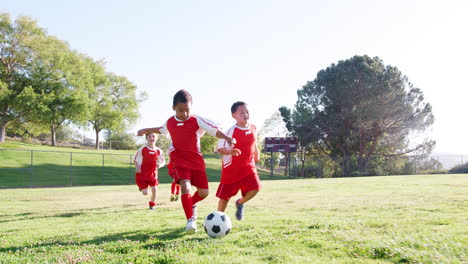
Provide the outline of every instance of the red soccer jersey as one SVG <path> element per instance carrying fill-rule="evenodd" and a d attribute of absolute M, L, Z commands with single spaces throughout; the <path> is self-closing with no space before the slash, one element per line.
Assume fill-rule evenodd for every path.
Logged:
<path fill-rule="evenodd" d="M 240 180 L 247 176 L 257 173 L 254 158 L 256 146 L 256 127 L 251 124 L 246 128 L 238 127 L 236 124 L 227 131 L 226 135 L 230 136 L 236 140 L 235 148 L 239 149 L 241 152 L 240 156 L 223 155 L 222 163 L 221 184 L 229 184 Z M 223 148 L 228 148 L 229 146 L 226 141 L 223 139 L 218 141 L 218 149 Z"/>
<path fill-rule="evenodd" d="M 217 127 L 213 122 L 198 116 L 190 116 L 187 120 L 182 121 L 173 116 L 167 120 L 167 121 L 160 129 L 161 133 L 165 134 L 169 133 L 172 141 L 169 149 L 170 153 L 171 163 L 173 163 L 175 167 L 187 168 L 197 170 L 205 170 L 205 164 L 200 149 L 200 137 L 206 132 L 215 137 L 217 131 Z"/>
<path fill-rule="evenodd" d="M 142 146 L 144 147 L 139 148 L 135 156 L 134 160 L 140 168 L 140 172 L 136 174 L 136 179 L 149 179 L 158 178 L 158 173 L 157 169 L 165 165 L 165 160 L 164 155 L 161 149 L 157 148 L 153 149 L 147 146 Z"/>

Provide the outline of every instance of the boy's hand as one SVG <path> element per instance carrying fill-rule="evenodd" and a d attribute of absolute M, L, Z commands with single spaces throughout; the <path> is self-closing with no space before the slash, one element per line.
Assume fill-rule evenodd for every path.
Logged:
<path fill-rule="evenodd" d="M 231 137 L 228 137 L 226 140 L 229 145 L 229 146 L 233 147 L 236 143 L 236 139 Z"/>
<path fill-rule="evenodd" d="M 145 134 L 146 130 L 147 129 L 140 129 L 139 131 L 138 129 L 137 136 L 143 136 Z"/>
<path fill-rule="evenodd" d="M 138 166 L 136 168 L 136 173 L 141 173 L 141 168 L 142 167 Z"/>
<path fill-rule="evenodd" d="M 236 148 L 232 148 L 234 149 L 231 149 L 231 155 L 234 156 L 239 156 L 241 153 L 242 152 L 238 149 Z"/>

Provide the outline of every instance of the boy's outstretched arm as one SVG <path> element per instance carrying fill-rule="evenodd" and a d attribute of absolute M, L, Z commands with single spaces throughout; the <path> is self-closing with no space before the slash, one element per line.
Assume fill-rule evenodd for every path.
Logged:
<path fill-rule="evenodd" d="M 137 135 L 138 136 L 142 136 L 149 132 L 159 134 L 161 134 L 160 129 L 160 127 L 155 127 L 153 128 L 145 128 L 138 130 Z"/>
<path fill-rule="evenodd" d="M 216 132 L 216 135 L 215 135 L 217 138 L 226 140 L 226 141 L 229 145 L 229 146 L 233 147 L 234 145 L 235 143 L 236 145 L 236 141 L 235 139 L 228 136 L 218 129 Z"/>

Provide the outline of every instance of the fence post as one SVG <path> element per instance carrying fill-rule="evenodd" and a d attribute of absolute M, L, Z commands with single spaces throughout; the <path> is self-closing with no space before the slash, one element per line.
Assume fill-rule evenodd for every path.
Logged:
<path fill-rule="evenodd" d="M 30 187 L 32 187 L 33 173 L 33 150 L 31 150 L 30 159 L 31 164 L 30 169 Z"/>
<path fill-rule="evenodd" d="M 132 181 L 132 175 L 133 177 L 132 172 L 132 154 L 130 154 L 129 157 L 130 158 L 129 163 L 130 180 L 129 185 Z"/>
<path fill-rule="evenodd" d="M 270 164 L 271 170 L 270 178 L 273 178 L 273 152 L 271 152 Z"/>
<path fill-rule="evenodd" d="M 102 154 L 102 172 L 101 183 L 103 186 L 104 182 L 104 168 L 105 164 L 104 161 L 105 157 L 103 152 Z"/>
<path fill-rule="evenodd" d="M 72 162 L 72 158 L 73 152 L 70 152 L 70 186 L 73 186 L 72 181 L 72 167 L 73 169 Z"/>

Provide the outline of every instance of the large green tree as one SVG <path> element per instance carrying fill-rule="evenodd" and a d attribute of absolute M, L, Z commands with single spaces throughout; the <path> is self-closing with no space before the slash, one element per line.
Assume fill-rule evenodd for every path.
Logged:
<path fill-rule="evenodd" d="M 138 109 L 138 103 L 144 100 L 146 96 L 144 93 L 138 95 L 136 91 L 137 87 L 125 77 L 110 73 L 106 73 L 105 81 L 97 81 L 96 86 L 93 92 L 94 103 L 92 107 L 92 113 L 88 121 L 91 124 L 96 135 L 96 141 L 95 148 L 99 148 L 99 133 L 104 129 L 116 132 L 121 132 L 133 125 L 139 116 Z"/>
<path fill-rule="evenodd" d="M 30 77 L 32 64 L 36 59 L 36 45 L 42 41 L 46 35 L 44 30 L 38 27 L 35 21 L 27 17 L 22 16 L 12 21 L 9 14 L 5 13 L 0 13 L 0 143 L 4 142 L 6 134 L 6 129 L 9 124 L 14 121 L 19 122 L 24 122 L 33 109 L 37 95 L 32 87 L 33 83 Z"/>
<path fill-rule="evenodd" d="M 422 91 L 411 84 L 406 77 L 395 67 L 386 65 L 377 57 L 372 58 L 368 56 L 356 56 L 347 60 L 341 61 L 319 72 L 315 80 L 308 82 L 297 92 L 298 98 L 293 110 L 283 107 L 280 110 L 289 130 L 300 139 L 301 144 L 312 145 L 323 154 L 334 158 L 342 166 L 344 175 L 350 175 L 355 172 L 364 173 L 370 160 L 379 155 L 402 155 L 416 151 L 427 152 L 431 151 L 435 142 L 427 139 L 411 147 L 409 137 L 412 132 L 422 132 L 433 123 L 434 119 L 430 103 L 425 102 Z"/>
<path fill-rule="evenodd" d="M 80 123 L 85 122 L 89 115 L 89 105 L 91 103 L 88 90 L 92 85 L 92 81 L 90 71 L 90 59 L 83 55 L 71 50 L 66 43 L 54 37 L 47 37 L 41 44 L 36 51 L 38 59 L 33 62 L 32 73 L 33 87 L 35 91 L 39 95 L 36 100 L 35 109 L 33 113 L 36 122 L 39 122 L 49 126 L 50 130 L 52 146 L 56 146 L 56 130 L 65 122 L 69 122 Z"/>

